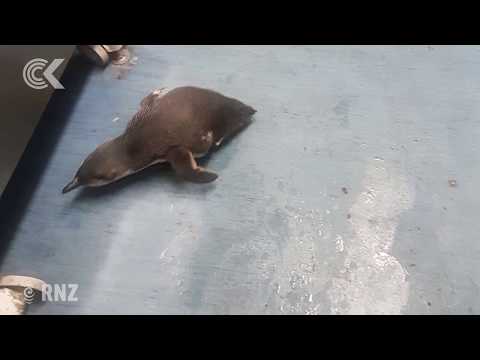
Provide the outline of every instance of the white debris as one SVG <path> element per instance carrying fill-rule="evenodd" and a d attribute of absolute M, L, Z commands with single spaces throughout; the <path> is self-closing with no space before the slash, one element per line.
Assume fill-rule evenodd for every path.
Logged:
<path fill-rule="evenodd" d="M 166 258 L 165 257 L 165 256 L 168 250 L 168 248 L 166 248 L 160 255 L 160 259 Z"/>

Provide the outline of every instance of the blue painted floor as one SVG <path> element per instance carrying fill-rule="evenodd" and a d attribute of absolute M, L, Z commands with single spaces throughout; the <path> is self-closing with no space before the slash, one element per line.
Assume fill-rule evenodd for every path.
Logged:
<path fill-rule="evenodd" d="M 37 276 L 50 284 L 78 284 L 77 301 L 40 302 L 29 307 L 30 314 L 480 314 L 480 273 L 479 209 L 480 157 L 480 46 L 131 46 L 135 64 L 91 69 L 75 60 L 65 74 L 66 91 L 56 97 L 2 201 L 0 240 L 3 245 L 0 272 Z M 210 88 L 244 101 L 258 110 L 252 125 L 209 159 L 207 166 L 221 176 L 214 184 L 202 185 L 178 182 L 170 169 L 158 166 L 106 188 L 84 190 L 66 195 L 60 193 L 86 155 L 106 139 L 120 134 L 146 94 L 155 88 L 193 85 Z"/>

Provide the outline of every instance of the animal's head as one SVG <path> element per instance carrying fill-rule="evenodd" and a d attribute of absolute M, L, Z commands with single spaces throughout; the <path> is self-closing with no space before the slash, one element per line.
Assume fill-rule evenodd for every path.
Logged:
<path fill-rule="evenodd" d="M 130 174 L 131 171 L 125 158 L 125 155 L 120 146 L 114 140 L 101 145 L 85 159 L 76 173 L 73 179 L 63 188 L 62 193 L 67 193 L 81 186 L 94 187 L 102 186 L 118 180 Z"/>

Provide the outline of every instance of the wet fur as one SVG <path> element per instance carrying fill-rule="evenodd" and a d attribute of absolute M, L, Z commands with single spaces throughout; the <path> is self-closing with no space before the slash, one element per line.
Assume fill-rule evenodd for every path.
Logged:
<path fill-rule="evenodd" d="M 166 93 L 159 91 L 154 91 L 142 100 L 138 112 L 132 117 L 123 134 L 109 142 L 99 146 L 95 152 L 88 156 L 77 173 L 76 178 L 80 179 L 81 185 L 94 186 L 100 186 L 113 182 L 142 170 L 152 165 L 167 161 L 169 152 L 173 149 L 180 148 L 192 152 L 194 159 L 206 155 L 213 148 L 217 148 L 222 142 L 227 141 L 251 122 L 251 117 L 256 111 L 251 107 L 235 99 L 227 97 L 215 91 L 194 87 L 178 87 Z M 116 173 L 106 180 L 95 180 L 93 175 L 100 171 Z"/>

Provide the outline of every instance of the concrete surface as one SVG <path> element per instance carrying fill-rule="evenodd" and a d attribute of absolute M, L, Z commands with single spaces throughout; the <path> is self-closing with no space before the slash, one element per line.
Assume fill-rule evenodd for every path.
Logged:
<path fill-rule="evenodd" d="M 22 185 L 29 191 L 8 196 L 10 209 L 2 218 L 0 239 L 5 243 L 0 271 L 35 276 L 51 284 L 78 283 L 77 302 L 47 302 L 31 307 L 29 313 L 151 314 L 480 314 L 479 211 L 480 155 L 480 46 L 133 46 L 136 65 L 93 70 L 81 88 L 71 76 L 63 101 L 69 110 L 49 114 L 64 121 L 43 167 Z M 211 185 L 178 183 L 170 170 L 157 166 L 112 186 L 63 196 L 59 193 L 87 154 L 98 144 L 122 131 L 144 95 L 156 87 L 188 85 L 209 87 L 242 100 L 258 109 L 254 124 L 209 159 L 208 166 L 221 176 Z M 40 139 L 27 160 L 34 164 Z"/>

